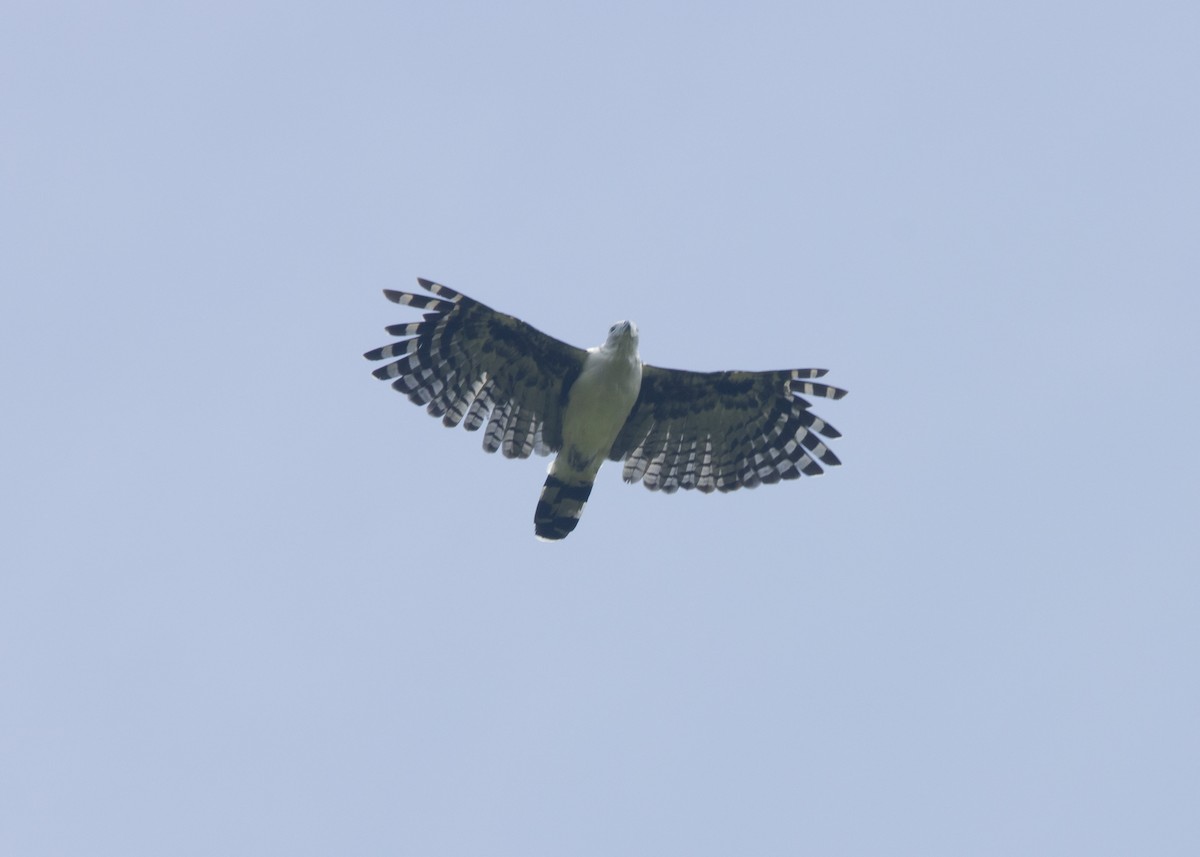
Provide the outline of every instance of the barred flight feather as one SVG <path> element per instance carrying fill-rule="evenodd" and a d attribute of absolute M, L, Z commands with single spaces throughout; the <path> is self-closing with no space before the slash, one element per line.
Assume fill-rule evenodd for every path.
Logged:
<path fill-rule="evenodd" d="M 491 379 L 485 377 L 483 387 L 471 404 L 467 412 L 464 427 L 468 431 L 477 431 L 487 419 L 493 405 L 493 401 L 491 395 L 492 383 Z"/>

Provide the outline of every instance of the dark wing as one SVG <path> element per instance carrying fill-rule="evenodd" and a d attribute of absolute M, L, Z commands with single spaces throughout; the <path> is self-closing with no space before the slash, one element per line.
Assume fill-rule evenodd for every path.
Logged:
<path fill-rule="evenodd" d="M 821 439 L 840 437 L 838 431 L 812 413 L 810 404 L 800 394 L 840 399 L 847 391 L 808 380 L 826 375 L 826 369 L 808 369 L 755 372 L 737 371 L 702 373 L 644 366 L 640 395 L 609 454 L 612 460 L 625 460 L 623 478 L 630 483 L 640 479 L 647 488 L 669 493 L 681 488 L 724 492 L 823 472 L 821 464 L 836 465 L 841 463 Z"/>
<path fill-rule="evenodd" d="M 390 290 L 383 291 L 388 300 L 427 311 L 422 321 L 387 326 L 388 334 L 410 338 L 364 353 L 368 360 L 398 359 L 373 371 L 378 379 L 393 379 L 392 386 L 451 427 L 461 422 L 472 432 L 487 424 L 483 446 L 488 453 L 499 449 L 509 458 L 525 458 L 535 451 L 543 455 L 560 449 L 564 392 L 579 374 L 586 352 L 551 337 L 512 316 L 503 314 L 440 284 L 418 278 L 418 283 L 437 297 Z"/>

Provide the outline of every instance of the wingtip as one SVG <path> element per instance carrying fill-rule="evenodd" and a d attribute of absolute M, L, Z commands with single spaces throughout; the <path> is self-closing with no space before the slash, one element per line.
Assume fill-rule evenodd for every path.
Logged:
<path fill-rule="evenodd" d="M 438 297 L 456 303 L 465 299 L 464 295 L 440 283 L 424 278 L 417 278 L 419 285 L 423 288 L 431 292 Z"/>

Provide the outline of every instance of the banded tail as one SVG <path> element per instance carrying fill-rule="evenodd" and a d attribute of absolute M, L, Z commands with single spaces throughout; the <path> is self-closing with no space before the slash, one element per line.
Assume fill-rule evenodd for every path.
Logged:
<path fill-rule="evenodd" d="M 592 489 L 595 474 L 573 474 L 564 479 L 551 472 L 547 477 L 534 516 L 536 537 L 545 540 L 561 540 L 574 530 L 577 525 Z"/>

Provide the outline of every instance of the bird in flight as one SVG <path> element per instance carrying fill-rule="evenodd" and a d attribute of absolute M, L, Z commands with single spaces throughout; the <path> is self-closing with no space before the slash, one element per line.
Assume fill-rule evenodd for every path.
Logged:
<path fill-rule="evenodd" d="M 575 529 L 603 460 L 623 461 L 623 480 L 670 494 L 679 489 L 723 492 L 817 474 L 840 461 L 824 441 L 841 434 L 813 413 L 805 395 L 839 400 L 847 391 L 812 380 L 826 375 L 826 369 L 696 372 L 647 366 L 638 358 L 638 328 L 630 321 L 613 324 L 603 345 L 585 350 L 571 346 L 443 285 L 418 278 L 429 295 L 384 289 L 387 299 L 425 312 L 422 320 L 387 326 L 387 333 L 404 339 L 364 353 L 367 360 L 390 361 L 372 372 L 450 427 L 462 423 L 468 432 L 484 428 L 483 450 L 514 458 L 555 453 L 534 514 L 535 535 L 542 540 L 562 540 Z"/>

